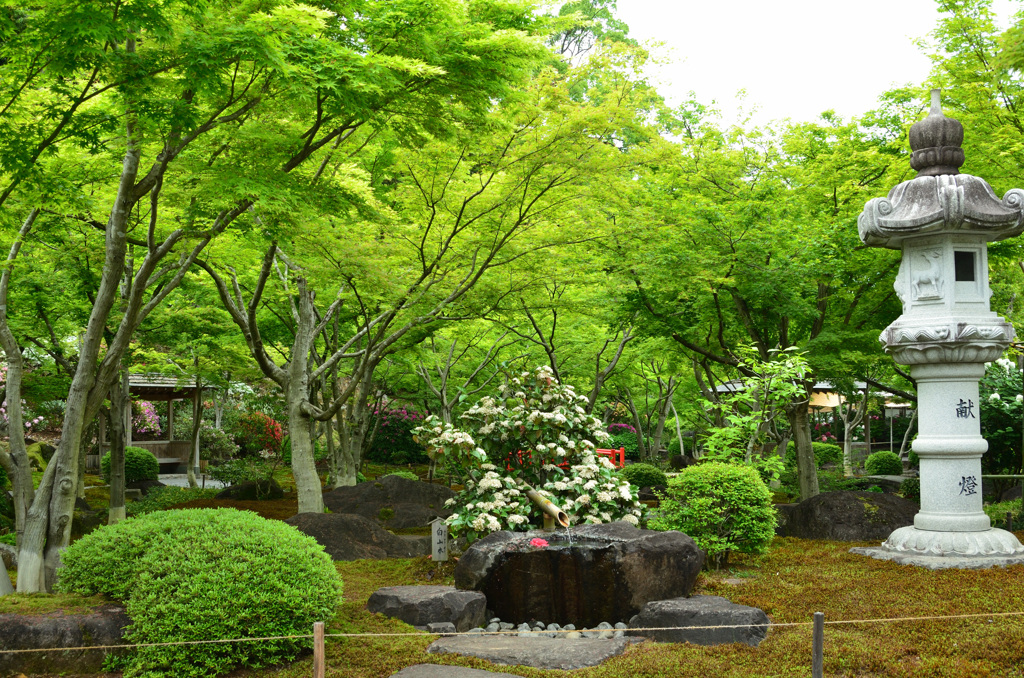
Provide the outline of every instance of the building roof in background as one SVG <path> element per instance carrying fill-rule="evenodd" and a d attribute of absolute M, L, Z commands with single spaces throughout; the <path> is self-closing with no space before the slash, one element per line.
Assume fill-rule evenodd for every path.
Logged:
<path fill-rule="evenodd" d="M 197 389 L 195 378 L 187 375 L 176 376 L 150 373 L 129 375 L 129 389 L 130 395 L 138 399 L 153 401 L 165 401 L 191 398 Z M 204 390 L 212 387 L 204 386 Z"/>

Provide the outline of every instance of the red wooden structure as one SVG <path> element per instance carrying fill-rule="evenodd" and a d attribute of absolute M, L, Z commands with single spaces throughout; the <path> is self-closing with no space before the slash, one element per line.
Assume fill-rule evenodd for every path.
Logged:
<path fill-rule="evenodd" d="M 617 468 L 624 468 L 625 464 L 625 451 L 623 446 L 617 450 L 613 449 L 596 449 L 595 452 L 600 455 L 607 456 Z"/>

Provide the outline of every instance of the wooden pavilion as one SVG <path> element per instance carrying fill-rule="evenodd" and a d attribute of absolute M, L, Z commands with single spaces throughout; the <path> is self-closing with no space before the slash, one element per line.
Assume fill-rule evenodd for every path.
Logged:
<path fill-rule="evenodd" d="M 194 403 L 208 387 L 198 387 L 193 379 L 155 374 L 130 374 L 129 379 L 129 398 L 125 415 L 127 421 L 132 422 L 131 401 L 166 402 L 167 429 L 163 438 L 159 440 L 132 440 L 132 425 L 126 426 L 126 446 L 134 446 L 149 450 L 157 458 L 162 473 L 186 473 L 190 453 L 191 441 L 174 439 L 174 401 L 188 400 Z M 109 450 L 110 444 L 106 436 L 106 419 L 101 416 L 99 420 L 99 455 L 88 455 L 86 468 L 99 469 L 100 458 Z M 206 461 L 199 459 L 199 449 L 196 455 L 198 471 L 205 469 Z"/>

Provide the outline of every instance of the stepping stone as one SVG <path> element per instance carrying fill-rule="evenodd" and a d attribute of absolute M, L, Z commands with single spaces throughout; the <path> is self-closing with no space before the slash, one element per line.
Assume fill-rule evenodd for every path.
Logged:
<path fill-rule="evenodd" d="M 620 655 L 629 644 L 629 639 L 623 638 L 606 640 L 594 639 L 582 639 L 572 640 L 537 637 L 530 638 L 489 636 L 485 637 L 456 636 L 438 639 L 427 648 L 429 654 L 455 654 L 478 657 L 501 665 L 521 665 L 544 669 L 572 670 L 599 665 L 609 658 Z"/>
<path fill-rule="evenodd" d="M 687 642 L 697 645 L 715 645 L 733 643 L 744 643 L 756 647 L 767 635 L 769 620 L 766 614 L 759 608 L 735 604 L 720 596 L 698 596 L 648 602 L 639 613 L 630 620 L 628 635 L 633 636 L 642 636 L 658 642 Z M 690 627 L 672 630 L 644 631 L 641 628 Z M 702 629 L 698 627 L 733 626 L 738 627 Z"/>
<path fill-rule="evenodd" d="M 430 664 L 418 664 L 403 669 L 391 675 L 390 678 L 485 678 L 493 676 L 503 676 L 507 678 L 509 674 L 499 674 L 488 671 L 462 667 Z"/>
<path fill-rule="evenodd" d="M 366 606 L 369 611 L 399 619 L 413 626 L 424 626 L 436 622 L 451 622 L 459 632 L 465 632 L 475 627 L 481 626 L 485 622 L 486 600 L 482 593 L 471 591 L 461 591 L 449 586 L 424 585 L 422 586 L 406 586 L 384 587 L 371 594 Z"/>

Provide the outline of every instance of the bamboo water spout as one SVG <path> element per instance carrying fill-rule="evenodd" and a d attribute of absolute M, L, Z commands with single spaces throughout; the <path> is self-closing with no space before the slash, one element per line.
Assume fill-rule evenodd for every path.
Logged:
<path fill-rule="evenodd" d="M 569 527 L 569 519 L 568 515 L 552 502 L 541 494 L 531 486 L 524 485 L 524 494 L 542 511 L 544 519 L 544 530 L 551 531 L 555 530 L 556 523 L 561 526 L 567 528 Z"/>

